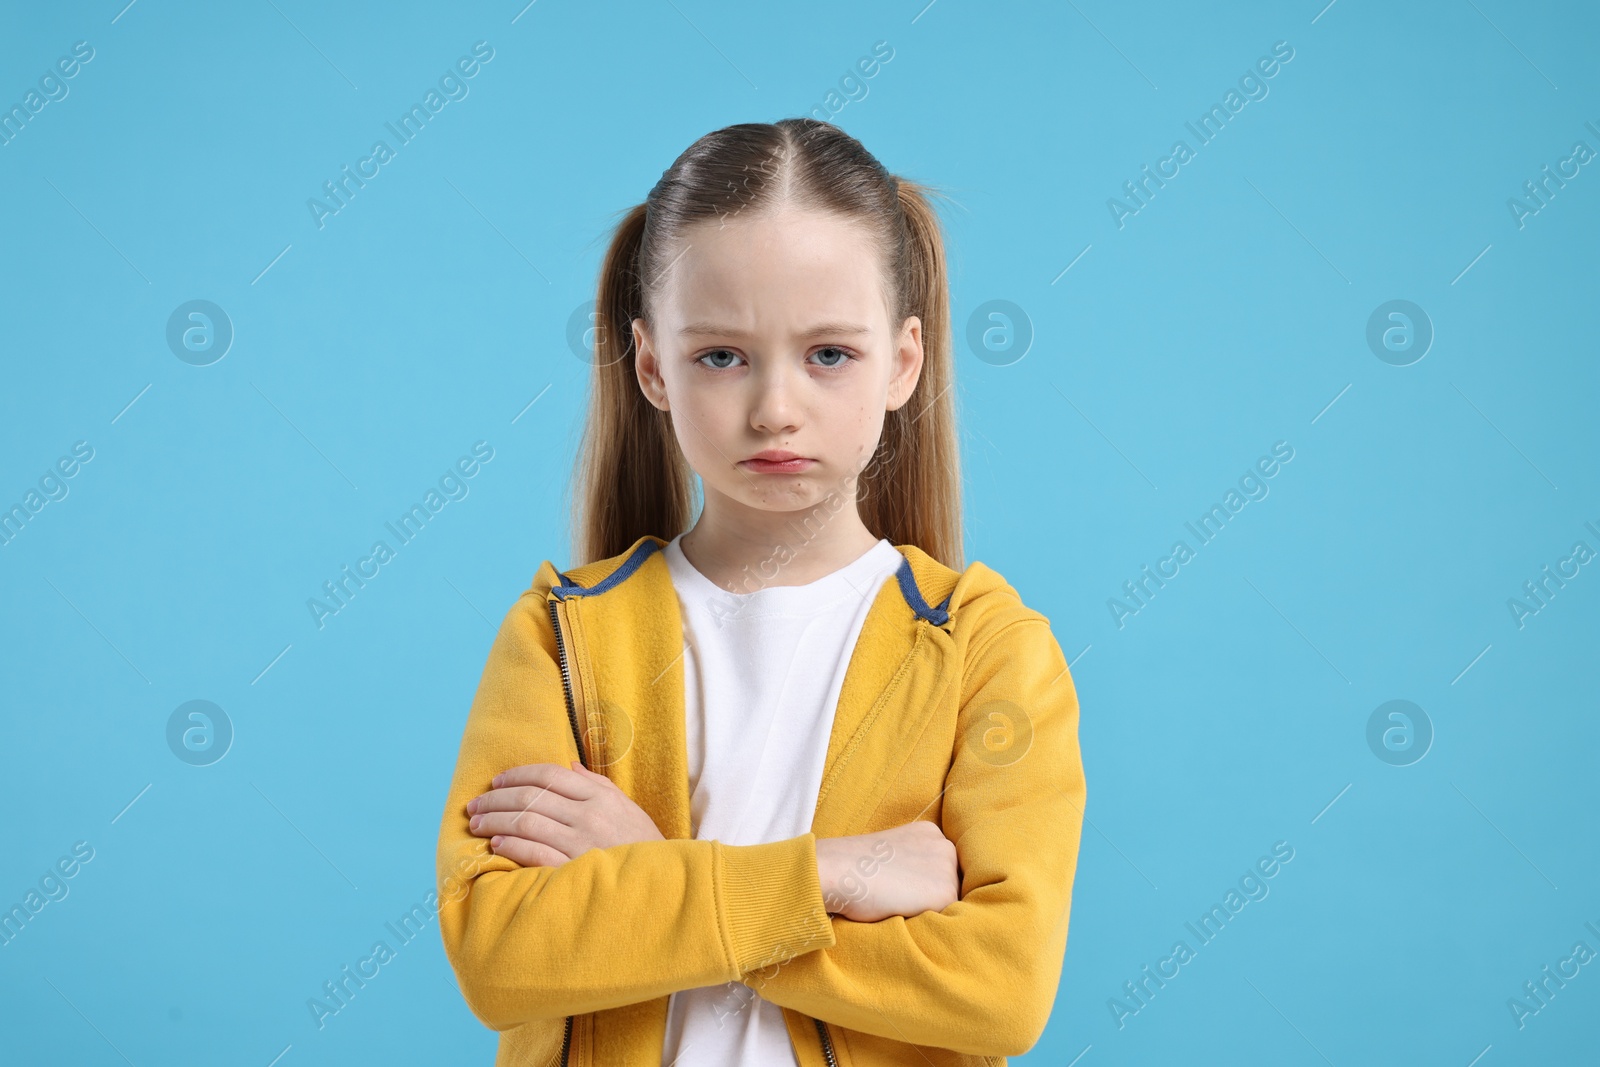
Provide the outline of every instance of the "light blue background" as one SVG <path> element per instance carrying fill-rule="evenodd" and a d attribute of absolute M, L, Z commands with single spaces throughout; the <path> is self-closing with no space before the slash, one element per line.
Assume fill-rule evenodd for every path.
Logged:
<path fill-rule="evenodd" d="M 592 292 L 608 229 L 692 140 L 715 127 L 806 113 L 881 39 L 895 55 L 835 117 L 894 171 L 946 189 L 970 558 L 992 565 L 1051 620 L 1077 680 L 1090 800 L 1056 1012 L 1027 1063 L 1535 1064 L 1593 1056 L 1600 964 L 1588 965 L 1519 1030 L 1506 1002 L 1600 926 L 1595 707 L 1600 564 L 1590 563 L 1520 629 L 1506 602 L 1580 540 L 1600 550 L 1595 345 L 1600 166 L 1589 164 L 1519 229 L 1506 201 L 1600 126 L 1595 8 L 1482 1 L 1383 4 L 823 3 L 760 12 L 690 0 L 632 5 L 192 3 L 113 3 L 11 6 L 0 41 L 0 103 L 9 108 L 79 39 L 95 56 L 0 154 L 4 226 L 0 504 L 9 509 L 79 439 L 95 456 L 0 554 L 4 723 L 0 902 L 9 907 L 81 839 L 96 855 L 0 954 L 0 1032 L 7 1060 L 91 1064 L 491 1063 L 495 1040 L 462 1003 L 432 924 L 319 1031 L 305 1004 L 432 888 L 435 834 L 463 723 L 498 621 L 544 558 L 567 562 L 565 495 L 589 368 L 567 348 L 567 322 Z M 321 631 L 304 605 L 480 439 L 495 458 Z M 339 214 L 317 228 L 306 205 L 480 39 L 495 57 Z M 1277 840 L 1296 850 L 1269 887 L 1120 1029 L 1107 1002 L 1155 961 Z M 1121 629 L 1106 605 L 1279 440 L 1295 458 Z M 1295 57 L 1120 230 L 1106 205 L 1281 40 Z M 237 732 L 224 760 L 193 768 L 166 747 L 167 717 L 192 698 L 220 704 Z M 1425 359 L 1392 367 L 1366 347 L 1367 316 L 1391 298 L 1417 302 L 1437 332 Z M 167 317 L 192 298 L 222 306 L 237 332 L 225 359 L 196 368 L 167 349 Z M 1391 767 L 1366 745 L 1368 715 L 1391 698 L 1415 701 L 1436 730 L 1424 759 Z M 1024 359 L 982 359 L 965 344 L 969 316 L 990 299 L 1018 304 L 1034 334 Z"/>

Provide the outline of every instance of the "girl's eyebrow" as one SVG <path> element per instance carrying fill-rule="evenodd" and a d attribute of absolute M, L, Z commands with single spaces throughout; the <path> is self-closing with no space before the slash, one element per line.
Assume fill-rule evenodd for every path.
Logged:
<path fill-rule="evenodd" d="M 871 332 L 868 327 L 854 323 L 842 322 L 829 322 L 814 325 L 796 336 L 804 338 L 845 335 L 865 335 Z M 742 335 L 740 330 L 714 323 L 703 321 L 687 323 L 679 332 L 683 335 L 732 336 Z"/>

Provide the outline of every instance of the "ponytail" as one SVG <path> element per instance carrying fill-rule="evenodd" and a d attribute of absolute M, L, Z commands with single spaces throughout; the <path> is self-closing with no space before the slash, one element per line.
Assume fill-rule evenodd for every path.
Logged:
<path fill-rule="evenodd" d="M 583 437 L 579 450 L 575 483 L 579 495 L 572 533 L 576 563 L 590 562 L 620 553 L 648 533 L 669 538 L 687 527 L 691 517 L 693 474 L 674 437 L 668 413 L 657 408 L 646 399 L 636 381 L 632 322 L 645 313 L 638 260 L 648 210 L 642 203 L 628 211 L 614 233 L 601 270 L 595 310 L 594 370 Z"/>
<path fill-rule="evenodd" d="M 961 517 L 960 462 L 957 436 L 946 261 L 940 224 L 926 187 L 905 179 L 896 179 L 903 229 L 899 321 L 913 314 L 921 320 L 924 363 L 912 396 L 899 408 L 887 413 L 879 449 L 863 473 L 859 512 L 868 529 L 896 544 L 913 544 L 953 569 L 964 569 Z"/>

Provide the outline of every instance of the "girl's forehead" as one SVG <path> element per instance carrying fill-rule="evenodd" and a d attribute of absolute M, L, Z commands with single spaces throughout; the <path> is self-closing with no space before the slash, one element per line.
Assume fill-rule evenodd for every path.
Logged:
<path fill-rule="evenodd" d="M 712 327 L 751 331 L 780 329 L 801 333 L 822 326 L 861 326 L 874 331 L 887 323 L 884 280 L 878 254 L 862 229 L 824 216 L 816 219 L 754 220 L 721 227 L 704 225 L 685 235 L 674 252 L 656 304 L 658 318 L 671 321 L 670 329 L 690 335 L 723 332 Z"/>
<path fill-rule="evenodd" d="M 863 343 L 887 327 L 888 316 L 887 303 L 875 278 L 864 277 L 859 287 L 840 287 L 834 278 L 819 280 L 814 286 L 801 283 L 768 287 L 747 277 L 726 286 L 682 285 L 655 306 L 658 325 L 686 344 L 759 337 L 778 337 L 812 342 L 826 340 Z"/>

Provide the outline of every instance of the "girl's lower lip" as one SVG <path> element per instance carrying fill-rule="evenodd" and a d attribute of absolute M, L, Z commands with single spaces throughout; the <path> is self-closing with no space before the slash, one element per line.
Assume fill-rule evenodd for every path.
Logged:
<path fill-rule="evenodd" d="M 798 458 L 789 460 L 777 461 L 754 459 L 743 461 L 741 465 L 750 470 L 761 473 L 792 473 L 801 471 L 806 469 L 816 461 L 805 458 Z"/>

